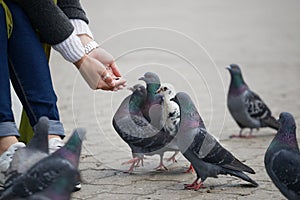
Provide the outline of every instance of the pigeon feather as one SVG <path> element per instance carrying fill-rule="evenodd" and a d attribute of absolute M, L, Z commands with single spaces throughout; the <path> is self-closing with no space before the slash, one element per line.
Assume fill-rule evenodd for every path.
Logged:
<path fill-rule="evenodd" d="M 264 160 L 266 170 L 271 179 L 275 185 L 286 198 L 293 200 L 300 199 L 300 154 L 298 145 L 296 137 L 296 128 L 295 121 L 293 117 L 290 113 L 281 113 L 279 121 L 280 123 L 280 127 L 276 135 L 272 141 L 266 152 Z"/>

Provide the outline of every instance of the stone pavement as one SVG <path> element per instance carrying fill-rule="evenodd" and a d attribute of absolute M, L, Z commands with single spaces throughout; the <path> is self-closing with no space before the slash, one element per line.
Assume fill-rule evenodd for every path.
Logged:
<path fill-rule="evenodd" d="M 122 73 L 127 80 L 129 86 L 138 83 L 137 79 L 147 71 L 157 72 L 163 82 L 171 82 L 178 91 L 185 91 L 191 95 L 210 133 L 215 135 L 226 148 L 256 171 L 256 175 L 249 175 L 261 185 L 256 188 L 248 187 L 246 183 L 236 178 L 228 176 L 221 176 L 217 179 L 209 177 L 205 182 L 206 189 L 195 191 L 183 190 L 183 184 L 192 182 L 196 175 L 183 173 L 189 164 L 180 154 L 177 163 L 168 163 L 169 170 L 157 172 L 153 170 L 158 164 L 158 156 L 149 157 L 145 160 L 144 167 L 138 167 L 133 175 L 123 173 L 130 167 L 120 164 L 132 157 L 128 147 L 115 132 L 111 124 L 112 117 L 120 102 L 131 92 L 124 90 L 116 93 L 90 90 L 73 66 L 65 62 L 55 51 L 51 58 L 51 68 L 53 75 L 53 80 L 59 100 L 58 104 L 63 122 L 68 136 L 75 127 L 85 127 L 88 133 L 83 149 L 80 167 L 82 178 L 82 190 L 73 194 L 72 199 L 216 199 L 284 199 L 267 175 L 263 163 L 264 153 L 275 133 L 273 129 L 263 129 L 253 134 L 258 137 L 251 139 L 228 139 L 230 134 L 238 133 L 239 129 L 227 111 L 226 98 L 229 82 L 229 73 L 223 68 L 230 63 L 237 63 L 241 65 L 244 78 L 250 87 L 262 97 L 277 118 L 282 111 L 293 112 L 299 128 L 300 118 L 300 86 L 299 82 L 300 66 L 300 25 L 299 1 L 291 0 L 283 2 L 278 0 L 252 1 L 189 0 L 145 1 L 141 0 L 111 1 L 88 0 L 82 2 L 89 16 L 94 36 L 101 45 L 115 57 Z"/>

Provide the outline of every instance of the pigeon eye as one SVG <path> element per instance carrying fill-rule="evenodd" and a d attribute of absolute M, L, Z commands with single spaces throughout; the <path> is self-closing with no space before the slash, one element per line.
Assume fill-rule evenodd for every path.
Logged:
<path fill-rule="evenodd" d="M 166 87 L 164 87 L 163 90 L 165 91 L 169 88 Z"/>

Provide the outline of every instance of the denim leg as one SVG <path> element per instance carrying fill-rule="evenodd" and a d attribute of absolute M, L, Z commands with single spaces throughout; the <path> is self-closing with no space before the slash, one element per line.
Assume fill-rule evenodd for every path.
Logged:
<path fill-rule="evenodd" d="M 8 42 L 8 54 L 10 65 L 10 77 L 15 90 L 28 116 L 31 126 L 35 126 L 39 118 L 46 115 L 50 120 L 49 129 L 49 134 L 57 134 L 63 136 L 64 134 L 63 124 L 60 122 L 58 109 L 56 104 L 57 98 L 53 88 L 48 62 L 41 44 L 27 17 L 21 8 L 17 5 L 9 0 L 6 0 L 7 4 L 12 14 L 14 23 L 12 35 Z"/>
<path fill-rule="evenodd" d="M 8 38 L 7 40 L 6 20 L 4 10 L 2 6 L 0 6 L 0 61 L 0 137 L 5 136 L 19 136 L 19 134 L 15 123 L 11 107 L 11 96 L 10 91 L 9 74 L 9 70 L 7 52 L 7 44 Z"/>

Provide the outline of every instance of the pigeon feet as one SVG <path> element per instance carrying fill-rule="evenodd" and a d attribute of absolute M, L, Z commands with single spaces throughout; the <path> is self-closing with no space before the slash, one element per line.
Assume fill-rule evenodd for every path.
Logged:
<path fill-rule="evenodd" d="M 198 178 L 191 184 L 184 184 L 184 189 L 190 190 L 194 190 L 196 191 L 200 189 L 201 188 L 206 188 L 203 186 L 203 182 L 200 182 L 198 183 L 199 178 Z"/>
<path fill-rule="evenodd" d="M 175 152 L 171 157 L 166 159 L 168 162 L 172 161 L 173 163 L 177 163 L 177 162 L 176 158 L 175 158 L 178 153 L 179 152 Z"/>
<path fill-rule="evenodd" d="M 160 163 L 159 166 L 158 165 L 155 169 L 158 171 L 164 171 L 169 169 L 162 163 Z"/>
<path fill-rule="evenodd" d="M 143 158 L 136 157 L 134 158 L 122 163 L 122 165 L 129 164 L 131 164 L 130 169 L 129 167 L 128 173 L 132 173 L 134 168 L 137 167 L 139 167 L 140 162 L 143 167 Z"/>
<path fill-rule="evenodd" d="M 255 135 L 254 137 L 251 133 L 250 135 L 230 135 L 229 137 L 230 139 L 234 138 L 238 138 L 247 139 L 255 138 Z"/>
<path fill-rule="evenodd" d="M 189 167 L 189 169 L 184 173 L 193 173 L 194 171 L 194 169 L 191 163 Z"/>

